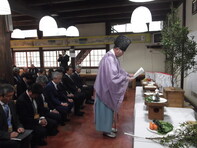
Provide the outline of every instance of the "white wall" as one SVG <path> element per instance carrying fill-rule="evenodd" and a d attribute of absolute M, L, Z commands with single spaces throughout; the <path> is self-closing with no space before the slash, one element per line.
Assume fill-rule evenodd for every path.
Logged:
<path fill-rule="evenodd" d="M 120 59 L 122 67 L 127 71 L 132 73 L 137 71 L 140 67 L 143 67 L 145 71 L 162 72 L 164 72 L 165 66 L 165 56 L 161 51 L 161 49 L 155 49 L 147 48 L 146 45 L 148 44 L 144 43 L 134 43 L 130 45 L 127 50 L 124 54 Z"/>
<path fill-rule="evenodd" d="M 84 37 L 91 36 L 101 36 L 106 35 L 105 30 L 105 23 L 95 23 L 91 24 L 80 24 L 75 26 L 78 28 L 80 35 L 80 37 L 86 36 Z"/>
<path fill-rule="evenodd" d="M 187 0 L 186 3 L 186 12 L 187 10 L 186 17 L 186 25 L 189 29 L 191 32 L 197 31 L 197 13 L 194 15 L 192 15 L 192 0 Z"/>
<path fill-rule="evenodd" d="M 192 14 L 192 0 L 187 0 L 186 3 L 186 25 L 190 31 L 190 35 L 196 36 L 195 37 L 194 39 L 197 43 L 197 13 L 193 15 Z M 192 91 L 196 93 L 197 95 L 197 85 L 196 80 L 197 76 L 197 72 L 193 73 L 192 73 L 184 79 L 184 89 L 188 95 L 189 94 L 192 95 Z M 195 58 L 197 62 L 197 54 Z"/>

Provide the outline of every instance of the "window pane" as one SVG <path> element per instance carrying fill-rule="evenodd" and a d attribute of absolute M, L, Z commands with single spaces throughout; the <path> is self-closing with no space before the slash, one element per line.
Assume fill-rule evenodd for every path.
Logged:
<path fill-rule="evenodd" d="M 35 67 L 40 67 L 40 56 L 38 51 L 34 51 L 36 52 L 27 52 L 27 56 L 28 66 L 29 67 L 32 65 L 30 64 L 34 64 Z"/>
<path fill-rule="evenodd" d="M 15 52 L 15 65 L 18 67 L 27 67 L 27 61 L 26 56 L 26 52 Z"/>

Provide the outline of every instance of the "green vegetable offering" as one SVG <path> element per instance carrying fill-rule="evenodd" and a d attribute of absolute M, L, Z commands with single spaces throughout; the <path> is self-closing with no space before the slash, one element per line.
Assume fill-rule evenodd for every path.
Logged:
<path fill-rule="evenodd" d="M 171 131 L 173 130 L 173 125 L 171 123 L 160 120 L 153 120 L 153 121 L 158 127 L 158 131 L 157 129 L 158 133 L 162 134 L 166 134 Z"/>

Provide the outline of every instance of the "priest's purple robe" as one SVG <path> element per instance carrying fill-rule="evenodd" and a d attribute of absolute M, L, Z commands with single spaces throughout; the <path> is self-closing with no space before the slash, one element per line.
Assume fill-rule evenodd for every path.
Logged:
<path fill-rule="evenodd" d="M 113 49 L 108 52 L 105 55 L 100 62 L 99 68 L 94 86 L 96 93 L 99 97 L 102 102 L 109 108 L 116 112 L 117 112 L 122 102 L 128 85 L 128 81 L 127 76 L 128 78 L 128 73 L 123 70 L 120 66 L 120 62 L 119 61 L 115 55 Z"/>

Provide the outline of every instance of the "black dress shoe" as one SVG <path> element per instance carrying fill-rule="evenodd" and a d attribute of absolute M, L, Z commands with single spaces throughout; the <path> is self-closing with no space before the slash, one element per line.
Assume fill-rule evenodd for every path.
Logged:
<path fill-rule="evenodd" d="M 88 100 L 87 99 L 86 104 L 94 104 L 94 101 L 90 100 Z"/>

